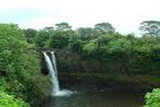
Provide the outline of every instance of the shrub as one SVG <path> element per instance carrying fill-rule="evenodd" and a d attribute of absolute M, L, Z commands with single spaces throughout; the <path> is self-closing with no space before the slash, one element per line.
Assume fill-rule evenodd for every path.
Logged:
<path fill-rule="evenodd" d="M 145 100 L 146 104 L 144 107 L 160 107 L 160 88 L 156 88 L 158 89 L 153 89 L 153 91 L 152 92 L 148 92 L 145 96 Z"/>
<path fill-rule="evenodd" d="M 13 95 L 9 95 L 2 91 L 0 91 L 0 107 L 29 107 L 31 106 L 27 103 L 20 99 L 15 99 Z"/>

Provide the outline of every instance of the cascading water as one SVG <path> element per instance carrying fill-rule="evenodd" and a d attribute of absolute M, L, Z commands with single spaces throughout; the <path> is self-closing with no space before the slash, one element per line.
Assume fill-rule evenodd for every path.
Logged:
<path fill-rule="evenodd" d="M 48 68 L 51 76 L 52 88 L 52 92 L 54 93 L 58 93 L 60 90 L 59 85 L 57 72 L 55 71 L 58 69 L 55 70 L 56 67 L 55 64 L 54 64 L 54 68 L 53 68 L 51 59 L 50 58 L 45 52 L 43 52 L 47 65 Z M 53 62 L 54 63 L 55 62 L 55 58 Z M 51 54 L 52 56 L 55 54 Z M 53 58 L 52 57 L 52 59 L 53 59 Z"/>
<path fill-rule="evenodd" d="M 56 58 L 53 51 L 52 53 L 51 51 L 51 55 L 54 68 L 56 77 L 57 77 L 57 81 L 58 79 L 58 74 L 56 62 Z"/>
<path fill-rule="evenodd" d="M 52 95 L 55 96 L 67 96 L 72 94 L 74 92 L 72 92 L 68 90 L 60 90 L 58 78 L 58 73 L 56 63 L 56 58 L 54 54 L 54 52 L 50 52 L 49 54 L 51 55 L 51 59 L 49 56 L 46 52 L 43 52 L 43 54 L 45 58 L 45 60 L 47 64 L 47 66 L 51 76 L 52 88 Z"/>

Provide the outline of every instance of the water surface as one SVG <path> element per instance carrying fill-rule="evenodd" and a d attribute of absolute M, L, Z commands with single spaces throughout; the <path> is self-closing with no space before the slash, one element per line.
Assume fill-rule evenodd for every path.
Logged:
<path fill-rule="evenodd" d="M 143 96 L 144 94 L 138 92 L 132 91 L 118 90 L 120 91 L 111 91 L 107 90 L 107 91 L 102 90 L 98 91 L 94 90 L 95 91 L 80 91 L 70 96 L 57 97 L 49 96 L 43 106 L 44 107 L 142 107 L 143 103 Z"/>

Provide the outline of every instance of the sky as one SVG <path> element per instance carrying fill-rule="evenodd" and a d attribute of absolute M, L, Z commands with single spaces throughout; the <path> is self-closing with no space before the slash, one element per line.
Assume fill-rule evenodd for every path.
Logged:
<path fill-rule="evenodd" d="M 79 27 L 94 27 L 95 24 L 103 22 L 107 22 L 111 23 L 114 28 L 116 28 L 116 31 L 121 33 L 124 34 L 135 33 L 135 34 L 139 33 L 138 30 L 139 27 L 141 22 L 145 20 L 155 20 L 160 21 L 160 0 L 3 0 L 0 4 L 0 23 L 13 23 L 18 24 L 20 28 L 27 28 L 42 29 L 45 27 L 54 26 L 56 23 L 67 22 L 75 29 Z"/>

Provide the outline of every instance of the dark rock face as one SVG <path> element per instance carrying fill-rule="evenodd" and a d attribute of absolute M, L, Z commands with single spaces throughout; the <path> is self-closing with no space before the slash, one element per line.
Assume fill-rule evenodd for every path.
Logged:
<path fill-rule="evenodd" d="M 47 67 L 47 62 L 46 64 L 45 58 L 42 52 L 40 52 L 40 59 L 41 69 L 41 73 L 44 75 L 48 75 L 49 73 L 49 71 Z"/>

